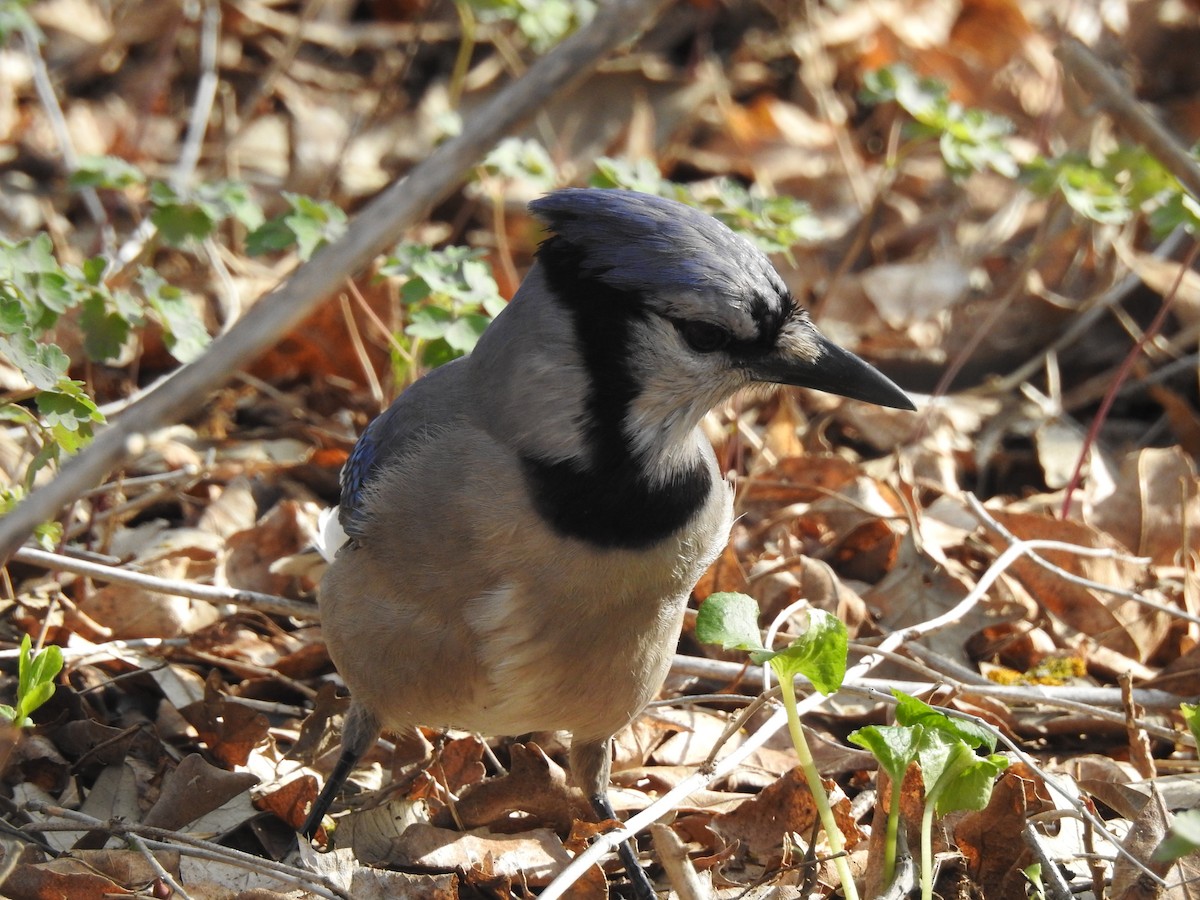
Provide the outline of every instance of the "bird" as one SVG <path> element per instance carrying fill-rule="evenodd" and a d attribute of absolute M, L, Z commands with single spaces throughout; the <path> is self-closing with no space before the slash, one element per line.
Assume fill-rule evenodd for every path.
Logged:
<path fill-rule="evenodd" d="M 543 731 L 569 731 L 571 775 L 601 819 L 615 818 L 608 796 L 612 737 L 640 713 L 664 682 L 694 584 L 727 543 L 733 519 L 732 491 L 699 424 L 709 411 L 744 387 L 760 384 L 798 385 L 902 410 L 915 408 L 906 394 L 882 373 L 820 333 L 761 249 L 711 216 L 679 201 L 621 189 L 564 188 L 535 199 L 528 207 L 548 232 L 516 294 L 483 333 L 473 351 L 420 377 L 365 429 L 343 467 L 337 521 L 346 538 L 321 580 L 318 596 L 323 641 L 350 694 L 339 758 L 301 831 L 314 836 L 348 774 L 384 730 L 442 726 L 496 736 Z M 618 851 L 638 898 L 655 894 L 628 841 Z"/>

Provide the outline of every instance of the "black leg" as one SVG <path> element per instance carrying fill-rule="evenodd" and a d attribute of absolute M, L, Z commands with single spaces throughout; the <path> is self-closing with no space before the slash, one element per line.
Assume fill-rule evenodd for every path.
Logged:
<path fill-rule="evenodd" d="M 618 844 L 618 852 L 633 888 L 634 894 L 637 900 L 656 900 L 656 893 L 645 871 L 640 864 L 631 838 Z M 590 797 L 591 804 L 598 815 L 604 819 L 617 819 L 616 815 L 606 794 L 602 793 Z"/>
<path fill-rule="evenodd" d="M 353 701 L 347 714 L 343 731 L 342 749 L 335 767 L 312 806 L 301 831 L 305 838 L 312 840 L 319 828 L 334 799 L 342 788 L 350 773 L 365 754 L 374 744 L 381 732 L 378 721 Z"/>
<path fill-rule="evenodd" d="M 314 838 L 335 797 L 339 793 L 350 773 L 361 758 L 361 754 L 354 753 L 347 747 L 343 747 L 335 767 L 312 806 L 301 831 L 302 835 L 310 841 Z"/>

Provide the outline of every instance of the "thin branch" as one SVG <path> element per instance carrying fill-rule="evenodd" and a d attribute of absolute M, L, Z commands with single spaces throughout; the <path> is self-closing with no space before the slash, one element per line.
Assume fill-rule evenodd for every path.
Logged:
<path fill-rule="evenodd" d="M 78 169 L 78 158 L 66 119 L 54 89 L 50 75 L 40 51 L 40 37 L 32 25 L 24 25 L 21 32 L 31 66 L 35 88 L 58 144 L 65 168 L 72 174 Z M 90 216 L 99 228 L 104 255 L 110 254 L 114 239 L 114 233 L 96 188 L 88 186 L 80 189 L 80 195 Z"/>
<path fill-rule="evenodd" d="M 1187 148 L 1148 111 L 1115 76 L 1084 44 L 1068 36 L 1057 48 L 1055 53 L 1066 69 L 1109 113 L 1121 129 L 1146 147 L 1182 184 L 1196 198 L 1200 198 L 1200 165 L 1190 154 Z"/>
<path fill-rule="evenodd" d="M 103 820 L 72 810 L 38 800 L 29 800 L 23 805 L 26 810 L 81 824 L 90 829 L 99 829 L 112 834 L 140 836 L 148 848 L 168 850 L 253 871 L 302 888 L 328 900 L 348 900 L 348 895 L 329 879 L 305 870 L 200 839 L 188 834 L 116 819 Z M 41 823 L 33 823 L 24 827 L 38 830 L 77 830 Z"/>
<path fill-rule="evenodd" d="M 290 616 L 305 620 L 315 620 L 319 615 L 316 605 L 303 603 L 275 595 L 164 578 L 78 559 L 29 547 L 21 547 L 13 555 L 13 560 L 56 571 L 62 571 L 91 578 L 109 583 L 125 585 L 159 593 L 190 598 L 218 605 L 231 604 L 265 613 Z"/>
<path fill-rule="evenodd" d="M 1075 574 L 1051 562 L 1035 552 L 1034 544 L 1043 542 L 1025 542 L 992 517 L 980 501 L 972 494 L 967 494 L 967 499 L 972 511 L 981 522 L 1004 538 L 1011 546 L 1022 545 L 1028 548 L 1027 556 L 1033 562 L 1071 583 L 1093 590 L 1124 598 L 1164 614 L 1200 624 L 1200 616 L 1183 609 L 1158 602 L 1136 591 L 1095 581 Z M 1133 563 L 1148 564 L 1151 560 L 1137 557 L 1123 557 L 1113 551 L 1104 552 Z M 1063 545 L 1043 549 L 1065 549 L 1073 553 L 1074 545 Z"/>
<path fill-rule="evenodd" d="M 218 85 L 217 62 L 221 18 L 219 0 L 204 0 L 201 28 L 200 57 L 200 75 L 188 127 L 179 157 L 170 177 L 171 188 L 180 193 L 186 193 L 199 160 Z"/>

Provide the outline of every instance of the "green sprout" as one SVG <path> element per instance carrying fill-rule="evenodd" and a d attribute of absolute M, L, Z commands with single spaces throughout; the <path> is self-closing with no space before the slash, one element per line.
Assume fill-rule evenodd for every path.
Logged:
<path fill-rule="evenodd" d="M 933 887 L 932 830 L 934 816 L 954 811 L 983 809 L 989 801 L 995 778 L 1008 764 L 1007 757 L 993 753 L 997 739 L 992 731 L 969 721 L 953 718 L 914 697 L 895 690 L 897 726 L 870 726 L 856 730 L 848 736 L 848 741 L 871 751 L 892 781 L 885 848 L 884 884 L 889 884 L 895 875 L 901 789 L 906 771 L 913 762 L 919 766 L 925 790 L 925 799 L 921 827 L 921 878 L 922 900 L 931 900 Z M 977 756 L 975 749 L 985 747 L 987 756 Z"/>
<path fill-rule="evenodd" d="M 788 719 L 789 732 L 826 835 L 846 900 L 857 900 L 857 890 L 846 858 L 844 838 L 837 824 L 799 718 L 793 682 L 796 675 L 804 675 L 821 694 L 830 695 L 841 687 L 845 672 L 848 644 L 846 626 L 836 617 L 818 609 L 808 609 L 808 629 L 791 644 L 779 652 L 763 647 L 757 622 L 758 608 L 752 597 L 739 593 L 715 593 L 700 606 L 696 626 L 696 638 L 705 643 L 719 644 L 725 649 L 747 650 L 755 664 L 769 664 L 779 677 L 781 693 Z"/>
<path fill-rule="evenodd" d="M 55 645 L 51 645 L 36 653 L 32 652 L 30 636 L 24 634 L 20 647 L 18 669 L 19 673 L 16 706 L 0 705 L 0 716 L 18 728 L 28 728 L 33 726 L 31 714 L 51 698 L 55 690 L 54 679 L 64 666 L 61 649 Z"/>

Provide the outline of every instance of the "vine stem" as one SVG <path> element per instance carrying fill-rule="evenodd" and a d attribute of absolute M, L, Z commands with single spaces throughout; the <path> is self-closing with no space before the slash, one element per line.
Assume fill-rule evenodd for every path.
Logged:
<path fill-rule="evenodd" d="M 845 851 L 844 838 L 835 820 L 828 796 L 808 745 L 798 713 L 792 676 L 779 673 L 781 694 L 787 714 L 787 722 L 791 738 L 799 759 L 801 768 L 817 808 L 846 900 L 858 900 L 857 890 Z"/>

